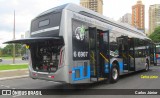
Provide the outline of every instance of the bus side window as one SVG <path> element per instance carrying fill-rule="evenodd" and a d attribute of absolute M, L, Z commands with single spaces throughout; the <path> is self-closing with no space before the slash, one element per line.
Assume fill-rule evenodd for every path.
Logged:
<path fill-rule="evenodd" d="M 90 39 L 90 49 L 94 49 L 95 47 L 95 39 L 91 38 Z"/>
<path fill-rule="evenodd" d="M 138 53 L 136 49 L 135 52 L 135 58 L 138 57 Z"/>

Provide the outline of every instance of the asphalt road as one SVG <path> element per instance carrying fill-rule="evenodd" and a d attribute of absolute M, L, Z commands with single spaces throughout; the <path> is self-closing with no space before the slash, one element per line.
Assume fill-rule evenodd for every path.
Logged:
<path fill-rule="evenodd" d="M 88 92 L 85 89 L 160 89 L 160 66 L 155 66 L 154 68 L 153 66 L 149 72 L 137 72 L 129 75 L 121 76 L 119 81 L 117 83 L 111 84 L 104 82 L 92 84 L 78 85 L 73 85 L 73 86 L 65 84 L 57 83 L 53 82 L 49 82 L 42 80 L 34 80 L 29 78 L 25 78 L 8 80 L 0 81 L 0 89 L 74 89 L 79 88 L 83 89 L 79 93 L 82 94 L 85 92 Z M 50 95 L 46 96 L 10 96 L 11 97 L 26 98 L 63 98 L 63 97 L 66 98 L 98 98 L 96 97 L 103 98 L 117 98 L 115 97 L 122 98 L 159 98 L 160 96 L 156 95 L 152 96 L 148 95 L 149 96 L 143 95 L 136 95 L 138 96 L 132 95 L 133 96 L 125 95 L 126 96 L 120 95 L 116 96 L 112 95 L 51 95 L 53 96 Z M 141 78 L 142 75 L 151 76 L 158 76 L 158 78 L 154 79 L 147 79 Z M 1 96 L 4 98 L 8 98 L 10 97 L 9 96 Z M 75 93 L 78 93 L 77 92 L 75 90 Z"/>
<path fill-rule="evenodd" d="M 0 64 L 0 65 L 3 64 L 13 64 L 13 59 L 3 59 L 2 63 L 1 61 Z M 28 60 L 15 59 L 15 64 L 21 64 L 28 63 Z"/>

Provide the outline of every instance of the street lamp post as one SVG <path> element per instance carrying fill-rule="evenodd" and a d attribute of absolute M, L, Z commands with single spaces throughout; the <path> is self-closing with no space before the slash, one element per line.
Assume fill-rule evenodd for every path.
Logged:
<path fill-rule="evenodd" d="M 14 12 L 14 21 L 13 26 L 14 24 L 13 29 L 13 41 L 15 38 L 15 10 Z M 13 64 L 15 64 L 15 44 L 13 44 Z"/>

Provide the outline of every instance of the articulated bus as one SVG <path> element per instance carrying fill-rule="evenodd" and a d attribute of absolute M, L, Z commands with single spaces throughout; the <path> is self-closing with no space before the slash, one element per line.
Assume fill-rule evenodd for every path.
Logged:
<path fill-rule="evenodd" d="M 83 83 L 91 83 L 100 81 L 104 80 L 108 80 L 113 83 L 118 81 L 120 75 L 131 73 L 136 71 L 143 70 L 148 71 L 150 64 L 150 51 L 152 44 L 151 40 L 143 33 L 131 26 L 128 26 L 121 23 L 118 23 L 106 17 L 95 12 L 80 6 L 73 4 L 67 4 L 50 9 L 44 12 L 39 15 L 31 21 L 30 38 L 25 39 L 13 40 L 5 43 L 19 43 L 24 44 L 28 47 L 30 52 L 29 63 L 29 74 L 31 78 L 66 83 L 74 84 Z"/>

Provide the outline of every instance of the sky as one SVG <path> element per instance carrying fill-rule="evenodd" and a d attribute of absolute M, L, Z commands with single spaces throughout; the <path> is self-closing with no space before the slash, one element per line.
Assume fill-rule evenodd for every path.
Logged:
<path fill-rule="evenodd" d="M 15 32 L 16 34 L 16 39 L 19 39 L 21 36 L 23 34 L 30 29 L 30 23 L 32 19 L 44 11 L 57 6 L 68 3 L 74 3 L 78 5 L 79 5 L 80 0 L 0 0 L 0 47 L 4 47 L 6 45 L 2 44 L 2 43 L 6 41 L 14 39 L 13 38 L 13 21 L 14 17 L 13 14 L 15 9 L 16 18 L 15 16 L 16 22 L 15 21 L 16 28 Z M 132 9 L 131 11 L 132 6 L 136 4 L 137 0 L 103 0 L 103 15 L 108 17 L 111 18 L 116 21 L 125 14 L 127 13 L 131 13 Z M 146 21 L 145 27 L 148 28 L 148 15 L 149 5 L 156 4 L 160 4 L 160 0 L 142 0 L 142 1 L 145 6 L 145 23 Z"/>

